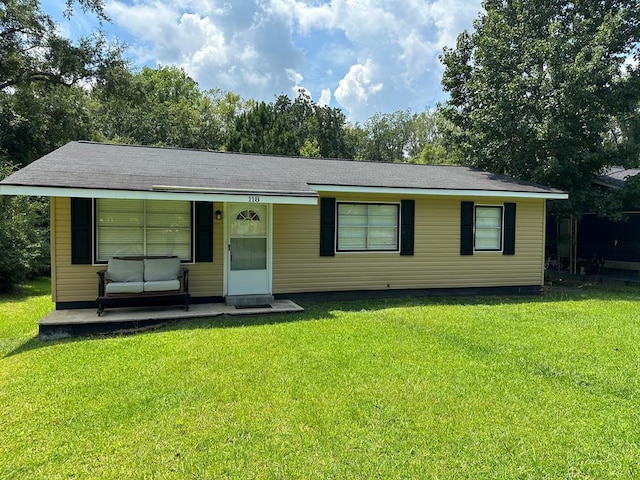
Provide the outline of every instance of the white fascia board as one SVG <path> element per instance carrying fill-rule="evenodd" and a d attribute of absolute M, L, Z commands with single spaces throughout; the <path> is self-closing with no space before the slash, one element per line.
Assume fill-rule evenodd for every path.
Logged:
<path fill-rule="evenodd" d="M 567 193 L 520 192 L 508 191 L 470 190 L 436 189 L 426 189 L 404 188 L 380 187 L 344 186 L 329 185 L 311 184 L 309 186 L 318 192 L 343 193 L 389 194 L 413 195 L 448 196 L 490 197 L 527 198 L 561 200 L 569 198 Z"/>
<path fill-rule="evenodd" d="M 0 185 L 0 195 L 20 195 L 56 197 L 97 198 L 127 199 L 168 200 L 200 201 L 207 202 L 225 202 L 248 203 L 281 204 L 318 205 L 318 195 L 301 194 L 297 195 L 293 193 L 288 195 L 278 194 L 272 195 L 264 192 L 248 193 L 212 193 L 190 192 L 154 191 L 135 191 L 125 190 L 91 189 L 11 185 Z"/>

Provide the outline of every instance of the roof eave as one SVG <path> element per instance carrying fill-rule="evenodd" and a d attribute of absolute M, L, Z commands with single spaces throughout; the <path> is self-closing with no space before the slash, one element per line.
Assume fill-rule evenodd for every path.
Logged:
<path fill-rule="evenodd" d="M 546 192 L 533 192 L 501 190 L 448 189 L 433 189 L 382 187 L 310 184 L 309 186 L 318 192 L 337 193 L 368 193 L 389 194 L 441 196 L 489 197 L 530 198 L 554 200 L 565 200 L 569 198 L 568 194 L 560 191 Z"/>
<path fill-rule="evenodd" d="M 156 190 L 127 190 L 37 186 L 9 184 L 0 184 L 0 195 L 21 195 L 55 197 L 97 198 L 129 199 L 164 200 L 203 201 L 208 202 L 238 202 L 280 204 L 291 204 L 316 205 L 318 196 L 316 192 L 278 192 L 258 191 L 254 192 L 236 191 L 221 191 L 217 190 L 203 191 L 168 190 L 164 189 Z"/>
<path fill-rule="evenodd" d="M 452 189 L 432 189 L 335 185 L 309 184 L 311 191 L 257 191 L 226 189 L 215 189 L 157 186 L 150 190 L 93 189 L 89 188 L 40 186 L 0 183 L 0 195 L 22 195 L 56 197 L 101 198 L 176 200 L 219 202 L 238 202 L 296 204 L 317 205 L 318 193 L 351 193 L 423 196 L 491 197 L 528 198 L 555 200 L 568 200 L 568 194 L 560 191 L 546 192 L 536 192 L 497 190 Z"/>
<path fill-rule="evenodd" d="M 609 188 L 620 189 L 624 185 L 624 181 L 618 181 L 601 178 L 597 178 L 591 181 L 593 182 L 591 183 Z"/>

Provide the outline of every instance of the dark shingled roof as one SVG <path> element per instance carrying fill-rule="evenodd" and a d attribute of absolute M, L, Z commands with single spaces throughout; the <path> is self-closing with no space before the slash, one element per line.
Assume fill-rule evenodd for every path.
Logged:
<path fill-rule="evenodd" d="M 602 174 L 597 177 L 598 182 L 607 186 L 617 188 L 621 188 L 625 182 L 628 177 L 632 177 L 640 173 L 640 169 L 638 168 L 611 167 Z"/>
<path fill-rule="evenodd" d="M 296 194 L 317 194 L 309 185 L 325 185 L 351 187 L 400 188 L 438 190 L 464 190 L 554 194 L 563 193 L 558 190 L 461 166 L 398 164 L 325 159 L 314 159 L 204 151 L 184 149 L 77 142 L 71 142 L 36 161 L 5 179 L 1 184 L 26 186 L 137 191 L 152 191 L 154 186 L 166 186 Z"/>

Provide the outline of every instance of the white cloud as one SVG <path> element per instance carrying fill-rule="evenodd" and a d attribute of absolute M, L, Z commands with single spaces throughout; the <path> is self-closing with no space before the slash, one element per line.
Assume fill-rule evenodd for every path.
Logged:
<path fill-rule="evenodd" d="M 335 99 L 351 112 L 352 118 L 375 113 L 376 109 L 385 110 L 403 109 L 409 107 L 416 109 L 423 108 L 443 98 L 440 83 L 442 68 L 437 58 L 445 45 L 452 45 L 459 32 L 469 27 L 480 9 L 480 0 L 437 0 L 431 3 L 420 0 L 407 0 L 400 2 L 393 0 L 336 0 L 318 5 L 292 0 L 277 0 L 279 7 L 297 20 L 300 32 L 308 38 L 320 31 L 343 35 L 357 60 L 356 66 L 351 62 L 343 67 L 341 73 L 343 77 L 335 91 Z M 363 58 L 385 67 L 378 69 L 375 81 L 370 79 L 369 68 Z M 372 86 L 384 85 L 384 92 L 380 92 Z M 380 93 L 375 102 L 371 101 L 372 94 Z M 366 84 L 365 78 L 369 78 L 371 85 Z M 332 71 L 340 70 L 333 66 Z"/>
<path fill-rule="evenodd" d="M 291 80 L 295 85 L 299 85 L 302 81 L 304 78 L 300 73 L 292 69 L 286 67 L 285 71 L 289 80 Z"/>
<path fill-rule="evenodd" d="M 319 105 L 324 107 L 325 106 L 329 106 L 331 102 L 332 97 L 332 93 L 330 89 L 327 88 L 322 90 L 321 95 L 317 103 Z"/>
<path fill-rule="evenodd" d="M 466 29 L 471 29 L 473 21 L 482 9 L 480 0 L 471 0 L 467 1 L 463 0 L 437 0 L 430 5 L 428 9 L 430 18 L 437 30 L 438 34 L 438 39 L 437 43 L 440 48 L 445 46 L 454 47 L 459 33 Z"/>
<path fill-rule="evenodd" d="M 383 90 L 385 84 L 375 81 L 375 67 L 373 61 L 369 59 L 363 64 L 359 64 L 353 65 L 345 76 L 340 82 L 334 94 L 336 98 L 341 105 L 349 110 L 352 115 L 362 107 L 368 105 L 370 97 L 377 94 Z"/>
<path fill-rule="evenodd" d="M 262 0 L 235 2 L 228 0 L 138 0 L 132 3 L 127 0 L 107 0 L 106 12 L 113 20 L 112 27 L 127 33 L 125 39 L 140 64 L 180 65 L 204 88 L 217 87 L 233 91 L 247 98 L 271 101 L 278 95 L 303 88 L 326 105 L 334 104 L 348 109 L 352 119 L 361 122 L 377 111 L 390 111 L 408 108 L 421 110 L 444 98 L 439 81 L 443 70 L 437 58 L 443 46 L 454 46 L 457 35 L 471 24 L 481 7 L 481 0 L 334 0 L 320 2 L 313 0 Z"/>

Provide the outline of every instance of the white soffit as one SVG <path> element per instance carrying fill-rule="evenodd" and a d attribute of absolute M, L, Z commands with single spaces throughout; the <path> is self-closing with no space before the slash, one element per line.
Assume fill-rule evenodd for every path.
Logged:
<path fill-rule="evenodd" d="M 170 190 L 166 187 L 160 187 L 151 191 L 112 190 L 106 189 L 88 189 L 53 187 L 9 185 L 0 185 L 0 195 L 21 195 L 55 197 L 98 198 L 127 199 L 172 200 L 215 202 L 226 202 L 249 203 L 284 204 L 317 205 L 319 196 L 313 192 L 277 192 L 202 190 L 185 191 L 183 187 L 174 187 L 180 190 Z"/>
<path fill-rule="evenodd" d="M 481 197 L 497 197 L 550 199 L 557 200 L 568 199 L 568 194 L 559 192 L 533 192 L 511 191 L 469 190 L 441 189 L 426 189 L 404 188 L 382 187 L 345 186 L 335 185 L 330 185 L 310 184 L 309 186 L 318 192 L 341 193 L 391 194 L 414 195 L 419 196 L 423 195 L 438 196 L 458 196 Z"/>

